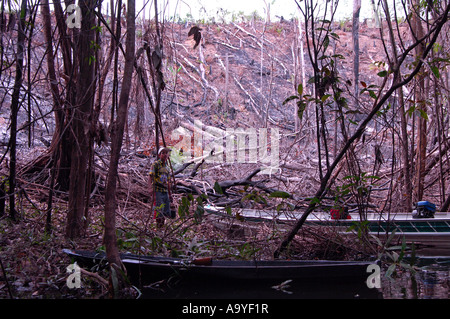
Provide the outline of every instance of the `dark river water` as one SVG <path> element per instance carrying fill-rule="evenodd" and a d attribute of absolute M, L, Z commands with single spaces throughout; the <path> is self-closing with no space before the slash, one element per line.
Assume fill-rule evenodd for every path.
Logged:
<path fill-rule="evenodd" d="M 440 257 L 433 257 L 423 258 L 419 261 L 416 269 L 412 272 L 408 270 L 399 270 L 397 274 L 389 277 L 382 276 L 381 287 L 382 297 L 386 299 L 450 299 L 450 256 L 442 256 Z"/>
<path fill-rule="evenodd" d="M 206 281 L 185 284 L 177 283 L 172 286 L 156 286 L 144 289 L 141 298 L 146 299 L 252 299 L 364 299 L 450 299 L 450 256 L 433 257 L 429 256 L 417 260 L 413 271 L 399 266 L 391 276 L 386 277 L 386 271 L 388 264 L 383 266 L 379 277 L 380 281 L 380 287 L 369 287 L 365 279 L 339 281 L 327 280 L 316 280 L 309 282 L 301 281 L 293 281 L 285 283 L 277 282 L 254 282 L 250 284 L 246 282 L 225 282 L 220 284 L 212 285 Z"/>

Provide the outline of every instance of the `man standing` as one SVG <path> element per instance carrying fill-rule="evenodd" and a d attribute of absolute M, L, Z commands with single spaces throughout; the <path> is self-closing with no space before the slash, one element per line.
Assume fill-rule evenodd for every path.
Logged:
<path fill-rule="evenodd" d="M 150 172 L 149 184 L 150 192 L 153 196 L 155 203 L 157 227 L 159 228 L 163 226 L 166 218 L 175 218 L 175 214 L 171 210 L 172 197 L 170 191 L 170 172 L 167 163 L 171 149 L 164 147 L 158 151 L 158 159 L 154 163 Z"/>

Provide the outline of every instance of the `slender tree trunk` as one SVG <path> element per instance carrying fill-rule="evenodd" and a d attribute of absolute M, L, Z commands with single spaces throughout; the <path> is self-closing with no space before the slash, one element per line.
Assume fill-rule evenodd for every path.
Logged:
<path fill-rule="evenodd" d="M 66 92 L 64 101 L 61 106 L 61 109 L 56 109 L 57 116 L 55 116 L 56 121 L 55 130 L 50 148 L 50 152 L 58 152 L 57 156 L 52 155 L 56 161 L 55 165 L 57 170 L 56 175 L 57 184 L 59 189 L 65 191 L 69 190 L 72 145 L 70 138 L 70 129 L 69 128 L 73 105 L 75 105 L 75 82 L 74 77 L 77 74 L 72 61 L 72 45 L 70 36 L 67 33 L 64 15 L 60 1 L 53 1 L 55 12 L 56 22 L 59 34 L 59 38 L 63 63 L 63 76 L 65 80 L 65 90 Z"/>
<path fill-rule="evenodd" d="M 353 42 L 353 54 L 354 62 L 353 66 L 354 80 L 354 87 L 355 109 L 359 109 L 358 104 L 359 106 L 359 50 L 360 52 L 359 45 L 359 25 L 360 25 L 359 21 L 361 6 L 361 0 L 354 0 L 353 5 L 353 28 L 352 32 Z"/>
<path fill-rule="evenodd" d="M 27 116 L 28 126 L 27 130 L 28 136 L 28 147 L 31 148 L 33 139 L 33 132 L 34 122 L 32 119 L 32 93 L 31 95 L 32 87 L 32 83 L 33 81 L 31 75 L 31 70 L 32 66 L 31 59 L 32 54 L 31 53 L 32 50 L 33 34 L 35 26 L 36 16 L 38 10 L 36 9 L 38 8 L 37 4 L 31 4 L 30 19 L 28 24 L 29 28 L 29 34 L 27 44 L 27 71 L 28 87 L 27 92 L 28 90 L 27 99 Z"/>
<path fill-rule="evenodd" d="M 229 55 L 230 54 L 226 53 L 225 74 L 225 87 L 223 107 L 225 111 L 228 115 L 229 114 L 228 101 L 228 97 L 229 91 L 228 93 L 229 87 Z"/>
<path fill-rule="evenodd" d="M 417 146 L 415 185 L 415 201 L 419 201 L 422 200 L 424 191 L 424 183 L 426 159 L 427 137 L 427 120 L 423 115 L 427 113 L 427 107 L 425 93 L 425 75 L 420 73 L 416 79 L 415 92 L 416 107 L 421 112 L 418 119 Z M 412 25 L 413 29 L 412 31 L 418 39 L 422 38 L 424 36 L 424 32 L 421 19 L 418 15 L 418 12 L 413 10 L 412 19 Z M 415 48 L 416 58 L 423 56 L 424 47 L 424 43 L 421 43 Z M 419 0 L 415 0 L 415 10 L 419 10 Z"/>
<path fill-rule="evenodd" d="M 11 102 L 11 113 L 10 136 L 10 163 L 9 190 L 10 216 L 14 221 L 16 218 L 15 200 L 16 182 L 16 150 L 17 140 L 16 142 L 17 134 L 17 121 L 20 99 L 20 93 L 23 81 L 24 44 L 25 38 L 25 19 L 27 11 L 27 0 L 22 0 L 21 9 L 19 13 L 20 14 L 18 22 L 18 33 L 16 63 L 16 71 L 15 80 Z"/>
<path fill-rule="evenodd" d="M 97 94 L 97 99 L 95 105 L 95 111 L 94 113 L 96 118 L 95 122 L 97 121 L 100 115 L 102 107 L 102 101 L 105 83 L 114 55 L 117 44 L 112 33 L 111 35 L 111 39 L 108 50 L 106 53 L 105 59 L 101 75 L 99 79 Z M 114 21 L 115 23 L 114 8 L 115 7 L 111 6 L 112 13 L 111 14 L 111 28 L 113 34 L 115 29 Z"/>
<path fill-rule="evenodd" d="M 121 89 L 118 108 L 117 117 L 112 124 L 111 139 L 111 148 L 110 165 L 107 176 L 105 195 L 105 228 L 104 241 L 106 249 L 107 257 L 110 263 L 120 267 L 122 266 L 116 241 L 115 224 L 116 196 L 116 189 L 118 165 L 123 139 L 125 124 L 127 117 L 129 97 L 131 89 L 132 77 L 134 68 L 135 46 L 135 0 L 128 0 L 127 13 L 127 26 L 126 47 L 124 73 Z"/>
<path fill-rule="evenodd" d="M 412 207 L 412 195 L 411 172 L 411 167 L 409 153 L 409 149 L 406 114 L 405 109 L 403 92 L 403 88 L 399 88 L 397 91 L 398 95 L 400 117 L 401 123 L 402 147 L 402 155 L 403 169 L 402 169 L 404 181 L 404 206 L 406 211 L 410 211 Z M 387 20 L 389 36 L 392 50 L 392 58 L 395 65 L 396 73 L 393 80 L 396 85 L 401 79 L 401 71 L 399 67 L 398 54 L 394 34 L 394 30 L 390 18 L 390 13 L 387 0 L 384 0 L 383 9 L 384 7 L 385 15 Z"/>
<path fill-rule="evenodd" d="M 46 53 L 49 84 L 52 96 L 55 118 L 55 136 L 60 136 L 62 129 L 64 115 L 62 109 L 62 104 L 60 98 L 56 75 L 53 51 L 53 43 L 51 22 L 50 9 L 48 0 L 42 0 L 42 13 L 44 25 L 44 33 L 47 44 L 47 48 Z M 50 152 L 52 155 L 51 163 L 50 186 L 49 195 L 47 205 L 47 214 L 45 230 L 48 234 L 51 230 L 51 217 L 53 194 L 53 190 L 55 181 L 57 166 L 56 159 L 59 158 L 59 152 L 60 138 L 53 138 L 52 142 L 55 146 Z"/>
<path fill-rule="evenodd" d="M 61 108 L 61 102 L 58 89 L 54 59 L 53 50 L 53 43 L 51 22 L 49 2 L 48 0 L 42 0 L 42 7 L 41 7 L 44 24 L 44 33 L 47 44 L 47 48 L 46 53 L 48 74 L 49 80 L 49 84 L 51 91 L 53 101 L 53 105 L 55 109 L 55 122 L 57 126 L 61 124 L 61 117 L 63 116 Z M 62 130 L 60 128 L 56 130 Z"/>
<path fill-rule="evenodd" d="M 306 84 L 305 65 L 304 60 L 303 31 L 302 22 L 299 17 L 297 27 L 298 25 L 298 37 L 295 38 L 294 45 L 297 44 L 298 48 L 293 48 L 295 62 L 297 66 L 295 70 L 294 92 L 297 92 L 297 89 L 300 84 L 303 86 L 303 90 L 307 89 L 306 88 Z M 299 108 L 297 104 L 295 104 L 294 112 L 295 124 L 295 131 L 298 132 L 300 128 L 300 119 L 298 115 Z M 304 110 L 303 116 L 306 117 L 308 111 Z M 300 72 L 300 76 L 298 75 Z"/>
<path fill-rule="evenodd" d="M 122 0 L 118 0 L 117 14 L 115 43 L 114 62 L 113 73 L 114 71 L 113 82 L 112 104 L 110 112 L 110 126 L 114 120 L 115 115 L 115 111 L 118 106 L 118 97 L 117 99 L 118 93 L 118 62 L 119 50 L 121 34 L 121 24 L 122 18 L 121 20 L 122 6 Z"/>
<path fill-rule="evenodd" d="M 93 109 L 94 93 L 94 68 L 95 64 L 93 59 L 95 56 L 94 48 L 91 44 L 95 42 L 95 13 L 96 1 L 92 0 L 85 0 L 79 2 L 82 15 L 81 29 L 76 38 L 76 65 L 79 69 L 76 86 L 77 95 L 75 108 L 73 109 L 72 128 L 73 133 L 72 138 L 72 145 L 68 211 L 66 230 L 66 236 L 70 238 L 75 238 L 83 235 L 84 227 L 83 218 L 85 214 L 85 205 L 89 190 L 86 184 L 88 174 L 90 174 L 88 167 L 89 152 L 90 143 L 89 145 L 90 123 L 90 117 Z"/>

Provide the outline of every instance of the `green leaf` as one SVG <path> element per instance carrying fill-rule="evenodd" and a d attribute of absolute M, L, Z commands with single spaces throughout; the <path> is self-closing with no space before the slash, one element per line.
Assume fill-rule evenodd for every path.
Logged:
<path fill-rule="evenodd" d="M 374 239 L 379 247 L 382 247 L 383 245 L 381 241 L 378 237 L 379 236 L 372 235 L 374 234 L 368 234 L 370 235 L 372 239 Z"/>
<path fill-rule="evenodd" d="M 339 35 L 337 33 L 331 32 L 330 34 L 333 38 L 337 40 L 340 39 Z"/>
<path fill-rule="evenodd" d="M 330 57 L 340 59 L 345 59 L 345 57 L 341 54 L 335 54 Z"/>
<path fill-rule="evenodd" d="M 324 38 L 323 43 L 324 47 L 323 51 L 325 52 L 328 47 L 330 42 L 329 37 L 327 34 Z"/>
<path fill-rule="evenodd" d="M 396 229 L 394 229 L 391 233 L 386 241 L 386 245 L 390 244 L 390 243 L 394 237 L 396 233 Z"/>
<path fill-rule="evenodd" d="M 388 74 L 389 73 L 385 70 L 382 71 L 376 74 L 379 76 L 382 77 L 386 77 Z"/>
<path fill-rule="evenodd" d="M 406 112 L 411 118 L 413 114 L 414 114 L 415 110 L 416 109 L 414 105 L 410 107 Z"/>
<path fill-rule="evenodd" d="M 274 198 L 289 198 L 291 195 L 289 193 L 282 191 L 275 191 L 271 193 L 270 193 L 269 197 Z"/>
<path fill-rule="evenodd" d="M 397 245 L 395 246 L 391 246 L 387 248 L 385 249 L 389 251 L 401 250 L 402 248 L 402 246 L 401 245 Z"/>
<path fill-rule="evenodd" d="M 203 205 L 199 204 L 198 204 L 194 214 L 194 219 L 196 223 L 200 223 L 201 219 L 204 214 L 204 209 Z"/>
<path fill-rule="evenodd" d="M 301 84 L 299 84 L 297 88 L 297 92 L 298 92 L 300 98 L 303 94 L 303 85 Z"/>
<path fill-rule="evenodd" d="M 290 101 L 295 99 L 299 99 L 299 97 L 294 95 L 292 96 L 291 96 L 287 98 L 283 101 L 282 105 L 284 105 Z"/>
<path fill-rule="evenodd" d="M 433 73 L 436 77 L 437 78 L 439 79 L 440 78 L 440 74 L 439 69 L 437 66 L 430 66 L 431 69 Z"/>
<path fill-rule="evenodd" d="M 214 190 L 219 194 L 224 194 L 222 189 L 218 182 L 216 181 L 214 185 Z"/>
<path fill-rule="evenodd" d="M 321 101 L 324 102 L 331 96 L 330 94 L 326 94 L 321 97 Z"/>
<path fill-rule="evenodd" d="M 397 265 L 393 264 L 389 266 L 386 272 L 385 276 L 389 278 L 390 278 L 393 273 L 395 272 L 396 266 Z"/>
<path fill-rule="evenodd" d="M 181 202 L 178 208 L 178 215 L 182 218 L 190 214 L 189 213 L 190 201 L 188 197 L 183 196 L 181 199 Z"/>
<path fill-rule="evenodd" d="M 276 208 L 277 213 L 279 213 L 281 210 L 283 206 L 283 204 L 281 203 L 277 205 Z"/>
<path fill-rule="evenodd" d="M 302 120 L 303 114 L 306 108 L 307 105 L 308 104 L 302 101 L 298 101 L 297 103 L 298 109 L 298 114 L 297 114 L 300 120 Z"/>
<path fill-rule="evenodd" d="M 350 232 L 356 229 L 357 225 L 356 223 L 352 223 L 352 225 L 347 228 L 346 231 L 346 232 Z"/>
<path fill-rule="evenodd" d="M 393 251 L 392 254 L 393 260 L 394 262 L 398 262 L 399 260 L 399 254 L 397 252 Z"/>
<path fill-rule="evenodd" d="M 425 110 L 421 109 L 417 109 L 417 110 L 419 113 L 420 117 L 421 117 L 426 120 L 428 120 L 428 116 Z"/>
<path fill-rule="evenodd" d="M 310 204 L 320 204 L 320 199 L 316 197 L 314 197 L 313 199 L 312 197 Z"/>

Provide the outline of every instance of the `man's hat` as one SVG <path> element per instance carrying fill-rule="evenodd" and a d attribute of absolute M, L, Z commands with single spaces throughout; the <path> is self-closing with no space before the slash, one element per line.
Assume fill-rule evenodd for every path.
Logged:
<path fill-rule="evenodd" d="M 172 150 L 166 147 L 163 147 L 159 149 L 158 154 L 158 155 L 162 154 L 160 153 L 164 151 L 170 152 Z"/>

